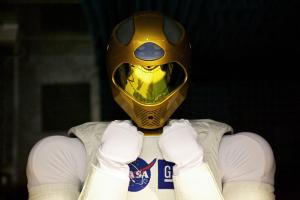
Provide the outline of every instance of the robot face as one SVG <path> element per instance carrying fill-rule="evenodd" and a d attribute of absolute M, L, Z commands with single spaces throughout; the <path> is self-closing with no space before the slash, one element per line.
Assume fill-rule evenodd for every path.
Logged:
<path fill-rule="evenodd" d="M 149 129 L 155 129 L 164 125 L 164 124 L 185 98 L 187 89 L 188 75 L 188 70 L 190 51 L 190 47 L 185 34 L 184 28 L 177 22 L 156 12 L 144 12 L 136 14 L 132 17 L 125 20 L 115 27 L 108 48 L 107 59 L 108 73 L 111 78 L 111 86 L 114 98 L 118 104 L 122 107 L 139 127 Z"/>
<path fill-rule="evenodd" d="M 184 83 L 186 81 L 186 77 L 184 69 L 176 63 L 170 63 L 168 64 L 159 65 L 153 66 L 144 66 L 128 64 L 123 64 L 118 68 L 114 74 L 114 82 L 132 98 L 142 104 L 149 105 L 153 105 L 162 102 Z"/>

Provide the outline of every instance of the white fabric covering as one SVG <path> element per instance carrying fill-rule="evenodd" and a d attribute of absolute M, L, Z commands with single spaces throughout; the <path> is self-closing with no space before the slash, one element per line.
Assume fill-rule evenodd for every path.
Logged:
<path fill-rule="evenodd" d="M 200 167 L 203 163 L 203 150 L 202 146 L 198 144 L 197 139 L 198 134 L 194 128 L 193 128 L 188 120 L 171 120 L 168 125 L 164 127 L 163 132 L 159 140 L 159 146 L 163 156 L 165 160 L 172 162 L 176 164 L 173 168 L 174 176 L 184 171 L 194 167 Z M 178 151 L 178 146 L 183 147 Z"/>
<path fill-rule="evenodd" d="M 250 194 L 260 200 L 270 200 L 274 199 L 273 192 L 275 165 L 273 154 L 270 145 L 261 137 L 252 133 L 241 133 L 237 134 L 224 136 L 220 144 L 219 153 L 219 161 L 220 167 L 223 177 L 224 200 L 237 200 L 241 198 L 240 194 L 235 192 L 235 196 L 230 195 L 235 188 L 239 189 L 246 195 L 244 199 Z M 86 154 L 84 146 L 79 139 L 60 136 L 52 136 L 42 140 L 33 147 L 29 157 L 27 166 L 28 188 L 30 195 L 30 199 L 45 199 L 52 194 L 57 197 L 58 194 L 65 195 L 66 199 L 71 199 L 78 195 L 85 177 L 86 163 Z M 52 192 L 44 188 L 55 188 L 55 186 L 64 185 L 70 188 L 64 192 Z M 248 188 L 243 184 L 250 185 Z M 180 181 L 175 183 L 180 185 Z"/>
<path fill-rule="evenodd" d="M 226 182 L 223 187 L 223 196 L 225 200 L 275 200 L 274 190 L 274 186 L 266 183 L 254 181 L 233 181 L 229 182 Z"/>
<path fill-rule="evenodd" d="M 85 176 L 86 158 L 86 154 L 84 146 L 77 138 L 71 138 L 63 136 L 50 136 L 39 141 L 32 149 L 28 159 L 27 168 L 28 188 L 30 188 L 41 185 L 59 183 L 70 184 L 78 186 L 84 181 Z"/>
<path fill-rule="evenodd" d="M 176 195 L 176 200 L 197 200 L 201 199 L 210 200 L 223 200 L 222 194 L 218 187 L 213 175 L 209 167 L 205 162 L 200 167 L 196 167 L 188 169 L 178 174 L 173 177 L 174 181 L 174 187 Z"/>
<path fill-rule="evenodd" d="M 272 150 L 269 144 L 260 136 L 256 134 L 247 132 L 237 134 L 233 135 L 227 135 L 222 138 L 219 150 L 219 161 L 223 179 L 223 182 L 242 181 L 257 181 L 272 184 L 270 185 L 274 185 L 275 163 Z"/>
<path fill-rule="evenodd" d="M 92 171 L 88 174 L 86 184 L 85 184 L 81 193 L 78 200 L 126 200 L 128 191 L 129 178 L 128 177 L 124 178 L 123 176 L 119 177 L 116 176 L 112 174 L 108 171 L 102 169 L 95 166 L 93 166 Z"/>

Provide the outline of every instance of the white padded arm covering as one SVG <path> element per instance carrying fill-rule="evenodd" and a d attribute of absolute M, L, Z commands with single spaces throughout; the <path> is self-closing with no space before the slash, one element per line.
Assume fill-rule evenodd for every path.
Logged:
<path fill-rule="evenodd" d="M 211 171 L 206 163 L 204 163 L 199 167 L 195 167 L 191 169 L 185 171 L 178 174 L 180 175 L 173 176 L 174 186 L 176 196 L 176 200 L 198 200 L 202 199 L 209 200 L 224 200 L 221 193 Z"/>
<path fill-rule="evenodd" d="M 74 186 L 76 185 L 68 184 L 47 184 L 49 185 L 44 185 L 38 186 L 28 189 L 29 195 L 29 200 L 75 200 L 78 198 L 79 194 L 78 187 Z"/>
<path fill-rule="evenodd" d="M 271 185 L 266 183 L 249 181 L 249 182 L 243 181 L 245 182 L 239 181 L 235 181 L 237 182 L 233 182 L 225 183 L 223 187 L 223 195 L 225 199 L 226 200 L 275 200 L 274 189 L 275 188 Z"/>
<path fill-rule="evenodd" d="M 91 172 L 88 176 L 85 183 L 82 191 L 78 200 L 125 200 L 127 199 L 127 195 L 129 182 L 129 178 L 122 178 L 113 174 L 110 174 L 103 170 L 95 166 L 94 165 Z"/>

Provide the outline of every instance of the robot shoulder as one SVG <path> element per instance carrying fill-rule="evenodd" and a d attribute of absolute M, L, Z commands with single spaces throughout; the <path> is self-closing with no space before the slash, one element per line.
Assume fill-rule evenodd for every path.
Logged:
<path fill-rule="evenodd" d="M 222 138 L 219 149 L 219 162 L 223 177 L 223 182 L 238 181 L 256 181 L 274 184 L 275 165 L 275 161 L 272 149 L 268 142 L 260 136 L 254 133 L 247 132 L 243 132 L 232 135 L 227 135 Z"/>
<path fill-rule="evenodd" d="M 79 139 L 75 138 L 71 138 L 63 136 L 50 136 L 39 141 L 32 149 L 29 155 L 26 172 L 28 181 L 28 188 L 32 187 L 45 184 L 65 183 L 78 184 L 83 180 L 86 164 L 86 154 L 84 146 Z"/>

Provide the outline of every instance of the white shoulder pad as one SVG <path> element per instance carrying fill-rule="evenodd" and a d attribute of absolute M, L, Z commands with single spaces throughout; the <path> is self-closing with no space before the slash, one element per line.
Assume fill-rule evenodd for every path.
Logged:
<path fill-rule="evenodd" d="M 28 189 L 37 186 L 49 184 L 65 183 L 79 186 L 84 179 L 86 153 L 83 145 L 78 138 L 71 138 L 63 136 L 50 136 L 38 142 L 32 149 L 29 156 L 27 165 L 27 169 Z"/>
<path fill-rule="evenodd" d="M 223 175 L 223 182 L 240 181 L 253 181 L 264 182 L 273 185 L 274 183 L 275 166 L 275 162 L 272 150 L 270 146 L 265 139 L 260 136 L 256 134 L 247 132 L 224 136 L 221 141 L 219 151 L 219 158 L 221 171 Z"/>

